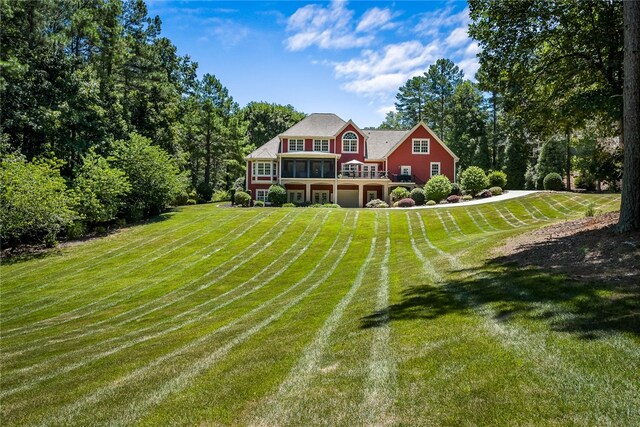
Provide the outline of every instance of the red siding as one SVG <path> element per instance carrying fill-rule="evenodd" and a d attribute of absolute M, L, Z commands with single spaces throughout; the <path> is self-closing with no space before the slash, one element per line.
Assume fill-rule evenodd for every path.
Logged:
<path fill-rule="evenodd" d="M 348 124 L 338 135 L 336 139 L 336 153 L 341 154 L 342 155 L 338 162 L 338 170 L 340 172 L 342 163 L 344 163 L 354 159 L 359 161 L 364 162 L 365 148 L 365 137 L 352 124 Z M 342 138 L 344 134 L 351 131 L 355 133 L 358 137 L 358 153 L 342 153 Z"/>
<path fill-rule="evenodd" d="M 425 128 L 420 126 L 399 145 L 391 154 L 388 158 L 388 171 L 392 174 L 399 174 L 401 166 L 411 166 L 411 171 L 421 182 L 427 182 L 430 177 L 430 162 L 440 162 L 440 173 L 446 175 L 453 183 L 454 177 L 454 158 L 437 142 L 432 134 Z M 430 138 L 430 154 L 412 154 L 412 138 Z"/>
<path fill-rule="evenodd" d="M 367 192 L 370 191 L 376 191 L 377 196 L 375 197 L 378 199 L 384 200 L 383 191 L 383 186 L 377 185 L 365 185 L 363 187 L 362 202 L 362 206 L 365 206 L 367 202 Z"/>

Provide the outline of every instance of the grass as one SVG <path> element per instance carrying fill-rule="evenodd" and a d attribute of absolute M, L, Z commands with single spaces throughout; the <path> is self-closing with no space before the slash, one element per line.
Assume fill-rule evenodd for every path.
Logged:
<path fill-rule="evenodd" d="M 11 425 L 333 425 L 640 425 L 640 338 L 637 327 L 629 323 L 640 310 L 639 296 L 613 284 L 575 282 L 531 268 L 518 268 L 492 262 L 491 250 L 509 237 L 559 220 L 582 217 L 591 203 L 600 213 L 616 209 L 620 200 L 616 195 L 542 194 L 492 204 L 423 210 L 233 209 L 196 205 L 163 216 L 161 220 L 62 249 L 50 255 L 3 265 L 1 287 L 0 424 Z"/>

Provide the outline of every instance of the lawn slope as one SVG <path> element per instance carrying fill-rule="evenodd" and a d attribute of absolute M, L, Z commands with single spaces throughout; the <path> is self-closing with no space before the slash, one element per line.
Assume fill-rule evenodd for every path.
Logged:
<path fill-rule="evenodd" d="M 0 423 L 6 425 L 288 425 L 640 425 L 640 336 L 627 322 L 640 312 L 637 290 L 606 283 L 576 282 L 532 268 L 515 268 L 492 261 L 493 251 L 512 236 L 562 220 L 581 217 L 590 203 L 602 212 L 618 209 L 619 196 L 542 193 L 498 203 L 415 210 L 289 209 L 231 209 L 202 204 L 164 215 L 157 221 L 123 230 L 107 237 L 65 247 L 49 256 L 3 265 L 1 286 Z"/>

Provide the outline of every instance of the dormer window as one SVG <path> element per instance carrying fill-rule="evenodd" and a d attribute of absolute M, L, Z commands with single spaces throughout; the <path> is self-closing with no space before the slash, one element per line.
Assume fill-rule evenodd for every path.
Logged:
<path fill-rule="evenodd" d="M 320 152 L 329 152 L 329 140 L 327 139 L 315 139 L 313 145 L 313 151 Z"/>
<path fill-rule="evenodd" d="M 289 139 L 288 142 L 288 152 L 304 151 L 304 140 L 302 139 Z"/>
<path fill-rule="evenodd" d="M 342 152 L 347 153 L 358 153 L 358 139 L 357 135 L 353 132 L 346 132 L 342 138 Z"/>

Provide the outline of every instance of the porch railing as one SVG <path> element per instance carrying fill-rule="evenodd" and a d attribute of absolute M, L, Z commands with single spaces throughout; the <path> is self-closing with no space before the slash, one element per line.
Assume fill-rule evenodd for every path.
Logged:
<path fill-rule="evenodd" d="M 370 179 L 388 179 L 389 175 L 387 171 L 342 171 L 338 176 L 338 178 L 349 178 Z"/>

